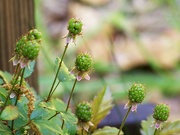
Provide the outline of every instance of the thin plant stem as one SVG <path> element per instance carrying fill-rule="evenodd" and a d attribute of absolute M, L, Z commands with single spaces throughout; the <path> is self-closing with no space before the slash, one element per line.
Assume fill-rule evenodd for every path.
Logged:
<path fill-rule="evenodd" d="M 75 87 L 77 82 L 77 79 L 75 79 L 73 87 L 71 91 L 70 96 L 68 100 L 68 103 L 65 111 L 67 112 L 70 105 L 70 103 L 74 90 Z"/>
<path fill-rule="evenodd" d="M 25 69 L 24 67 L 21 75 L 20 86 L 19 87 L 21 88 L 23 82 L 23 78 L 25 70 Z M 17 95 L 15 103 L 15 107 L 16 106 L 19 98 L 20 93 L 20 89 L 19 88 Z M 14 124 L 14 120 L 12 120 L 11 129 L 13 132 Z"/>
<path fill-rule="evenodd" d="M 25 127 L 26 126 L 27 126 L 32 122 L 31 119 L 28 123 L 22 126 L 18 129 L 15 131 L 17 131 Z"/>
<path fill-rule="evenodd" d="M 157 130 L 156 128 L 153 135 L 156 135 L 157 131 Z"/>
<path fill-rule="evenodd" d="M 21 88 L 23 82 L 23 78 L 25 70 L 25 69 L 24 67 L 21 75 L 20 86 L 19 87 Z M 20 93 L 20 90 L 18 90 L 17 96 L 15 104 L 16 107 L 17 103 Z"/>
<path fill-rule="evenodd" d="M 66 51 L 68 47 L 69 43 L 67 43 L 65 47 L 64 51 L 62 55 L 61 60 L 59 64 L 59 66 L 56 73 L 54 80 L 49 93 L 46 101 L 47 103 L 49 101 L 52 95 L 52 92 L 56 91 L 54 90 L 56 89 L 53 89 L 57 79 L 58 75 L 59 72 L 62 64 L 62 62 L 64 58 Z"/>
<path fill-rule="evenodd" d="M 59 114 L 59 112 L 56 112 L 55 114 L 48 119 L 49 120 L 53 118 Z"/>
<path fill-rule="evenodd" d="M 120 127 L 119 131 L 117 135 L 120 135 L 120 133 L 122 129 L 124 126 L 126 120 L 131 110 L 132 106 L 130 107 L 129 107 L 128 111 L 126 113 L 125 117 L 124 117 Z"/>
<path fill-rule="evenodd" d="M 18 72 L 19 66 L 20 68 L 20 64 L 19 63 L 16 67 L 15 72 L 13 76 L 13 80 L 15 78 Z"/>
<path fill-rule="evenodd" d="M 73 86 L 69 99 L 68 98 L 68 103 L 65 111 L 67 112 L 68 109 L 70 104 L 70 101 L 72 97 L 75 86 L 77 82 L 77 79 L 76 79 Z M 56 112 L 55 114 L 48 119 L 49 120 L 53 118 L 59 114 L 61 112 Z M 62 123 L 62 129 L 64 124 L 64 119 Z"/>
<path fill-rule="evenodd" d="M 77 79 L 75 79 L 73 86 L 71 91 L 70 96 L 68 100 L 67 106 L 65 111 L 67 112 L 70 105 L 70 103 L 74 90 L 75 87 L 77 82 Z M 64 124 L 64 120 L 63 119 L 61 128 L 63 129 Z"/>
<path fill-rule="evenodd" d="M 60 79 L 51 93 L 50 97 L 51 97 L 60 83 Z"/>
<path fill-rule="evenodd" d="M 12 87 L 8 94 L 4 104 L 1 110 L 0 114 L 0 116 L 5 107 L 7 103 L 12 92 L 14 88 L 14 87 L 18 80 L 18 78 L 21 72 L 21 69 L 15 79 L 14 84 L 13 82 Z"/>

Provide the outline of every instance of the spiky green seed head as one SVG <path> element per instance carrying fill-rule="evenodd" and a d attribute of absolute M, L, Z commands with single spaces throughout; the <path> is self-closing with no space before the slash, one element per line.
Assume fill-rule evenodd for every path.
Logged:
<path fill-rule="evenodd" d="M 91 105 L 87 102 L 81 102 L 83 103 L 79 103 L 76 108 L 75 113 L 75 114 L 80 121 L 87 122 L 91 120 L 92 116 L 92 110 Z"/>
<path fill-rule="evenodd" d="M 80 20 L 77 20 L 73 18 L 71 19 L 70 19 L 68 23 L 68 27 L 69 33 L 73 35 L 77 35 L 81 33 L 83 24 L 82 23 Z"/>
<path fill-rule="evenodd" d="M 129 91 L 128 96 L 129 99 L 131 103 L 142 103 L 143 99 L 144 101 L 145 95 L 145 88 L 142 84 L 138 83 L 134 84 L 133 85 Z"/>
<path fill-rule="evenodd" d="M 41 31 L 40 33 L 37 29 L 33 29 L 29 31 L 27 36 L 28 38 L 28 40 L 36 40 L 41 39 L 42 36 Z"/>
<path fill-rule="evenodd" d="M 20 40 L 16 42 L 15 51 L 16 54 L 18 55 L 22 55 L 22 49 L 25 44 L 27 40 L 27 37 L 25 36 L 23 36 Z"/>
<path fill-rule="evenodd" d="M 155 105 L 157 106 L 155 107 L 153 116 L 154 118 L 155 119 L 159 121 L 163 122 L 167 120 L 169 116 L 170 110 L 169 106 L 165 104 L 157 104 L 159 105 Z"/>
<path fill-rule="evenodd" d="M 36 59 L 37 55 L 38 56 L 40 49 L 40 44 L 35 41 L 27 41 L 25 45 L 24 47 L 23 45 L 22 52 L 23 57 L 27 59 L 32 60 Z"/>
<path fill-rule="evenodd" d="M 80 53 L 76 58 L 75 65 L 77 70 L 81 72 L 85 72 L 89 71 L 92 67 L 92 58 L 90 54 L 86 53 Z"/>

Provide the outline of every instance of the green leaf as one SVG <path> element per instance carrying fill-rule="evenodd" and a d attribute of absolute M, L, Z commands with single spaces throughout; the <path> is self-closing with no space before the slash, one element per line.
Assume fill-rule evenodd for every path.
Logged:
<path fill-rule="evenodd" d="M 174 121 L 176 122 L 169 123 L 165 123 L 162 129 L 158 135 L 178 135 L 180 132 L 180 121 Z"/>
<path fill-rule="evenodd" d="M 61 112 L 60 114 L 62 118 L 65 122 L 65 128 L 64 126 L 65 130 L 66 131 L 67 131 L 69 135 L 74 135 L 75 134 L 77 129 L 76 130 L 77 126 L 76 128 L 77 120 L 77 119 L 75 115 L 69 111 L 67 112 Z"/>
<path fill-rule="evenodd" d="M 0 78 L 0 84 L 1 86 L 4 82 L 2 78 Z"/>
<path fill-rule="evenodd" d="M 104 117 L 109 114 L 111 109 L 112 109 L 113 106 L 112 101 L 113 100 L 109 88 L 105 87 L 98 93 L 98 94 L 94 99 L 92 103 L 92 109 L 93 113 L 91 121 L 94 125 L 92 128 L 92 130 L 94 130 Z"/>
<path fill-rule="evenodd" d="M 7 90 L 3 89 L 5 88 L 0 87 L 0 101 L 5 101 L 8 94 Z"/>
<path fill-rule="evenodd" d="M 51 101 L 46 103 L 47 102 L 40 102 L 39 106 L 46 108 L 50 110 L 53 110 L 59 112 L 64 111 L 66 108 L 66 104 L 61 100 L 57 98 L 55 99 L 51 99 Z"/>
<path fill-rule="evenodd" d="M 143 135 L 153 135 L 154 134 L 155 128 L 153 127 L 152 126 L 154 119 L 152 116 L 150 116 L 146 119 L 148 120 L 143 120 L 141 123 L 141 128 L 142 126 L 141 133 Z"/>
<path fill-rule="evenodd" d="M 6 106 L 4 110 L 3 110 L 1 115 L 0 118 L 3 120 L 13 120 L 17 118 L 19 114 L 18 110 L 19 109 L 15 106 L 8 105 L 10 106 Z"/>
<path fill-rule="evenodd" d="M 17 107 L 18 107 L 19 114 L 18 118 L 14 120 L 14 129 L 16 130 L 25 125 L 29 122 L 29 120 L 27 116 L 27 101 L 26 97 L 21 97 L 19 101 L 18 99 Z"/>
<path fill-rule="evenodd" d="M 34 120 L 34 122 L 33 122 L 37 127 L 42 134 L 45 135 L 59 135 L 57 134 L 65 135 L 60 126 L 55 123 L 52 122 L 47 120 Z"/>
<path fill-rule="evenodd" d="M 11 130 L 8 128 L 10 127 L 8 127 L 2 123 L 0 121 L 0 135 L 12 135 Z"/>
<path fill-rule="evenodd" d="M 101 129 L 96 130 L 92 135 L 117 135 L 119 131 L 120 130 L 114 127 L 109 127 L 107 126 Z M 120 135 L 123 135 L 122 130 Z"/>
<path fill-rule="evenodd" d="M 0 76 L 1 82 L 0 80 L 1 83 L 0 84 L 6 83 L 10 82 L 12 75 L 10 73 L 6 72 L 0 71 Z"/>
<path fill-rule="evenodd" d="M 72 124 L 76 124 L 77 123 L 77 119 L 75 115 L 69 111 L 67 112 L 60 112 L 60 114 L 62 118 L 65 122 L 68 122 Z"/>
<path fill-rule="evenodd" d="M 62 62 L 60 72 L 59 70 L 58 78 L 61 82 L 65 82 L 70 81 L 75 79 L 75 77 L 72 73 L 71 75 L 67 67 L 64 63 L 65 62 Z M 60 58 L 57 58 L 55 64 L 56 66 L 55 70 L 56 68 L 56 72 L 57 71 L 59 64 L 61 60 Z"/>
<path fill-rule="evenodd" d="M 26 78 L 30 76 L 33 72 L 34 71 L 35 63 L 36 63 L 35 60 L 33 61 L 31 61 L 29 65 L 30 66 L 25 67 L 24 78 Z"/>
<path fill-rule="evenodd" d="M 33 118 L 34 120 L 37 119 L 37 120 L 40 119 L 47 117 L 50 112 L 49 111 L 49 110 L 42 108 L 37 108 L 36 106 L 36 108 L 32 113 L 30 117 L 31 121 Z"/>

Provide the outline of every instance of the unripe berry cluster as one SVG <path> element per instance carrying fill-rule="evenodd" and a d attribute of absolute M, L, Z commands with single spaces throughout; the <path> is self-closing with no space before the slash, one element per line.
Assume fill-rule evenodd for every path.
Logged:
<path fill-rule="evenodd" d="M 77 35 L 81 33 L 83 24 L 82 23 L 80 20 L 77 20 L 73 18 L 69 20 L 68 25 L 68 29 L 70 34 L 73 35 Z"/>
<path fill-rule="evenodd" d="M 75 65 L 77 70 L 81 72 L 86 72 L 91 69 L 92 65 L 92 57 L 87 53 L 83 53 L 79 54 L 76 58 Z"/>
<path fill-rule="evenodd" d="M 154 118 L 155 119 L 159 121 L 163 122 L 167 120 L 169 116 L 170 110 L 169 106 L 165 104 L 157 104 L 159 105 L 155 105 L 157 106 L 155 107 L 153 116 Z"/>
<path fill-rule="evenodd" d="M 90 121 L 92 116 L 92 112 L 91 105 L 90 104 L 86 102 L 81 102 L 83 103 L 79 103 L 76 108 L 75 114 L 78 118 L 80 121 L 86 122 Z"/>
<path fill-rule="evenodd" d="M 39 32 L 35 29 L 34 29 L 30 31 L 29 31 L 27 35 L 24 36 L 16 43 L 15 52 L 18 58 L 19 59 L 24 58 L 28 60 L 32 60 L 36 59 L 37 55 L 38 56 L 40 49 L 41 37 L 41 33 Z"/>
<path fill-rule="evenodd" d="M 128 96 L 129 99 L 131 103 L 140 103 L 144 100 L 145 96 L 145 89 L 143 85 L 139 83 L 138 84 L 134 84 L 129 91 Z"/>

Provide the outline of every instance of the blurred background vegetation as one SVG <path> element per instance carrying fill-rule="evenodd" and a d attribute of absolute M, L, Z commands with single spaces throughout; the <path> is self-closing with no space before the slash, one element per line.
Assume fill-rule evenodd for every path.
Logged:
<path fill-rule="evenodd" d="M 85 81 L 78 82 L 72 103 L 76 104 L 80 101 L 85 100 L 91 101 L 93 96 L 106 85 L 111 89 L 115 104 L 123 104 L 127 102 L 127 92 L 128 90 L 134 82 L 139 82 L 145 85 L 147 91 L 147 95 L 145 103 L 155 103 L 164 102 L 169 104 L 172 109 L 170 120 L 180 119 L 180 110 L 179 106 L 180 98 L 180 35 L 179 31 L 180 29 L 180 7 L 180 0 L 153 0 L 149 1 L 145 0 L 50 0 L 35 0 L 36 18 L 36 28 L 43 33 L 43 47 L 38 61 L 40 92 L 42 96 L 46 97 L 54 78 L 54 62 L 57 57 L 61 57 L 65 44 L 65 40 L 63 36 L 67 35 L 67 22 L 71 17 L 82 20 L 83 24 L 83 31 L 82 36 L 77 37 L 76 44 L 72 43 L 70 44 L 66 54 L 64 61 L 70 71 L 73 66 L 77 54 L 84 51 L 89 52 L 93 56 L 94 62 L 94 66 L 91 75 L 91 82 L 84 80 Z M 62 98 L 66 101 L 73 84 L 73 82 L 65 82 L 60 85 L 54 95 L 56 97 Z"/>

